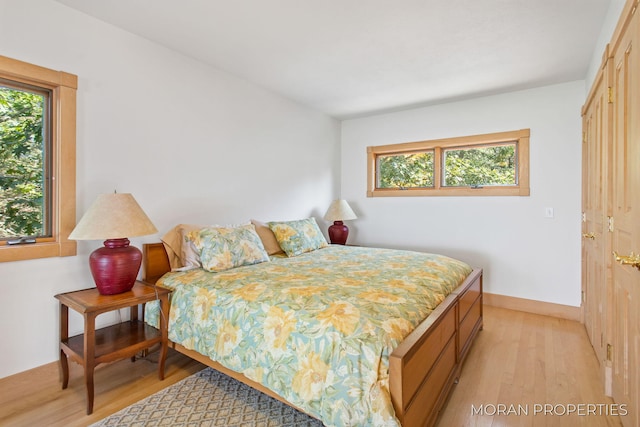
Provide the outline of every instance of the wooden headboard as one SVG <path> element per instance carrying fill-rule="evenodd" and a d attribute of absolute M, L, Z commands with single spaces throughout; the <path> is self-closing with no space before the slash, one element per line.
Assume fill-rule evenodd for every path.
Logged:
<path fill-rule="evenodd" d="M 163 243 L 151 243 L 149 244 L 143 244 L 143 263 L 142 267 L 143 271 L 143 276 L 142 280 L 146 282 L 155 284 L 160 277 L 171 270 L 169 260 Z"/>

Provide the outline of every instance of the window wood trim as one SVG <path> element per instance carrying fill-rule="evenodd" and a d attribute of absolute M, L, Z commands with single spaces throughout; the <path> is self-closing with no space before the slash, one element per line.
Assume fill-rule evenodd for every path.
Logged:
<path fill-rule="evenodd" d="M 367 197 L 400 197 L 423 196 L 530 196 L 529 171 L 529 149 L 530 129 L 521 130 L 423 141 L 367 147 Z M 442 187 L 442 148 L 466 147 L 515 141 L 518 145 L 518 157 L 517 161 L 518 175 L 518 184 L 513 186 L 488 186 L 480 188 L 460 187 Z M 376 159 L 378 155 L 400 154 L 402 153 L 429 149 L 435 150 L 434 163 L 434 188 L 408 188 L 404 189 L 390 188 L 376 188 Z"/>
<path fill-rule="evenodd" d="M 6 57 L 0 55 L 0 77 L 52 90 L 51 127 L 52 184 L 51 225 L 52 237 L 39 239 L 33 244 L 9 246 L 4 242 L 0 242 L 0 262 L 50 257 L 77 255 L 77 243 L 67 238 L 75 226 L 76 218 L 76 104 L 77 76 L 65 72 L 53 70 Z"/>

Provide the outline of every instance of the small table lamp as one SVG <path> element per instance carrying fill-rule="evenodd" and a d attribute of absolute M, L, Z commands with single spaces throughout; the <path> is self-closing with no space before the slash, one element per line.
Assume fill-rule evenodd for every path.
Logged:
<path fill-rule="evenodd" d="M 346 243 L 349 231 L 347 226 L 343 224 L 343 220 L 352 220 L 358 218 L 345 200 L 339 199 L 341 200 L 334 200 L 331 204 L 324 217 L 325 221 L 326 220 L 335 222 L 328 229 L 329 237 L 332 244 L 338 244 L 343 245 Z"/>
<path fill-rule="evenodd" d="M 75 240 L 104 240 L 104 246 L 94 251 L 90 256 L 90 268 L 97 287 L 100 294 L 107 295 L 117 294 L 131 290 L 135 282 L 142 260 L 142 252 L 137 248 L 129 245 L 128 237 L 142 236 L 157 233 L 156 228 L 135 200 L 131 194 L 125 194 L 114 193 L 100 195 L 84 215 L 68 238 Z"/>

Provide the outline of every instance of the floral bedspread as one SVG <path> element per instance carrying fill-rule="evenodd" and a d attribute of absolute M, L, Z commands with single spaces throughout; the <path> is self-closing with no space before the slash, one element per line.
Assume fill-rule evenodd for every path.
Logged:
<path fill-rule="evenodd" d="M 473 270 L 467 264 L 444 256 L 406 251 L 332 245 L 326 248 L 291 258 L 274 256 L 269 262 L 212 273 L 200 269 L 166 274 L 157 284 L 173 289 L 169 321 L 169 339 L 189 349 L 195 350 L 265 386 L 329 426 L 365 425 L 370 426 L 398 426 L 388 390 L 389 356 L 397 346 Z M 158 304 L 147 304 L 146 321 L 158 326 Z"/>

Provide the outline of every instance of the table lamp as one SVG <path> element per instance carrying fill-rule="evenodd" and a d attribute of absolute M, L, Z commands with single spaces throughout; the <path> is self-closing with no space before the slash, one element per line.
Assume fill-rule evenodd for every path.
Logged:
<path fill-rule="evenodd" d="M 325 221 L 326 220 L 335 222 L 328 229 L 329 237 L 332 244 L 336 244 L 345 245 L 349 232 L 348 227 L 342 221 L 356 219 L 358 218 L 345 200 L 339 199 L 341 200 L 334 200 L 331 204 L 324 217 Z"/>
<path fill-rule="evenodd" d="M 127 237 L 133 237 L 154 234 L 158 231 L 131 194 L 121 193 L 101 194 L 84 215 L 70 235 L 68 239 L 77 240 L 104 240 L 104 246 L 91 253 L 89 260 L 91 272 L 100 294 L 105 295 L 119 294 L 131 290 L 135 282 L 141 265 L 142 257 L 141 251 L 133 246 L 129 246 L 130 242 Z"/>

